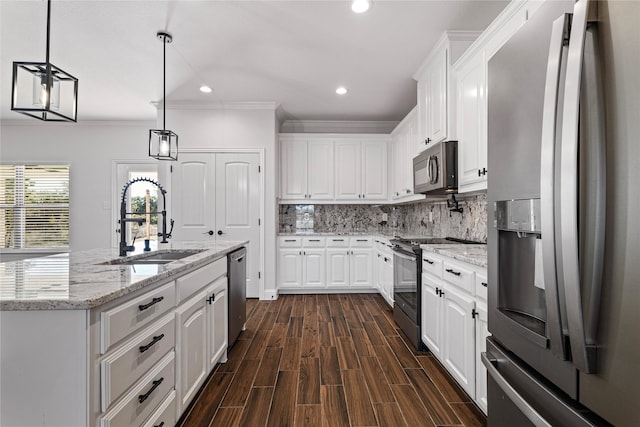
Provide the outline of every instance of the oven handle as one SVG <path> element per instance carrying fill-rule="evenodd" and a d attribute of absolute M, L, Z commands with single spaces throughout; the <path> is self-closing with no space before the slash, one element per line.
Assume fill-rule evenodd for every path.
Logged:
<path fill-rule="evenodd" d="M 507 396 L 529 420 L 533 424 L 537 427 L 552 427 L 536 409 L 531 406 L 509 383 L 500 373 L 494 364 L 498 364 L 498 359 L 493 356 L 490 359 L 487 352 L 481 352 L 481 360 L 487 369 L 487 373 Z M 529 380 L 535 381 L 532 376 Z"/>
<path fill-rule="evenodd" d="M 408 256 L 396 249 L 394 249 L 394 255 L 411 262 L 417 263 L 416 258 L 415 256 Z"/>

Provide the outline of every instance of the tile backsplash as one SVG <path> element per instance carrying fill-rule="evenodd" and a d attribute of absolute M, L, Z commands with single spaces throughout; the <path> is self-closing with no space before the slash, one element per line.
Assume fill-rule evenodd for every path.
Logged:
<path fill-rule="evenodd" d="M 453 237 L 484 242 L 487 240 L 487 202 L 486 193 L 468 196 L 458 195 L 459 206 L 463 209 L 462 213 L 450 212 L 445 199 L 432 200 L 402 205 L 279 205 L 279 232 L 297 231 L 334 232 L 398 232 L 418 235 L 442 237 Z M 387 221 L 383 222 L 383 213 L 389 214 Z"/>

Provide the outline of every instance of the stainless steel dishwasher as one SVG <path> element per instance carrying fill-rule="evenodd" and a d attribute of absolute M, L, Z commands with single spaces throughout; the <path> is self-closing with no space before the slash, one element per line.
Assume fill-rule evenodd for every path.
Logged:
<path fill-rule="evenodd" d="M 231 347 L 237 339 L 241 331 L 245 330 L 246 322 L 246 249 L 244 247 L 233 252 L 228 255 L 228 347 Z"/>

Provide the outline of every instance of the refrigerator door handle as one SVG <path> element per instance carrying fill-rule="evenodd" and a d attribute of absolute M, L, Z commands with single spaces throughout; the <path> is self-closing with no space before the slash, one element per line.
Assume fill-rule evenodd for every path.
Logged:
<path fill-rule="evenodd" d="M 588 208 L 594 212 L 579 211 L 579 204 L 585 202 L 579 199 L 580 180 L 579 157 L 585 156 L 584 149 L 594 151 L 586 155 L 592 160 L 602 149 L 590 147 L 594 141 L 586 141 L 586 145 L 579 150 L 581 103 L 581 88 L 583 84 L 583 66 L 589 4 L 588 0 L 580 0 L 575 4 L 571 31 L 566 75 L 561 148 L 561 184 L 560 223 L 562 234 L 561 268 L 564 278 L 563 282 L 568 326 L 573 364 L 584 373 L 591 373 L 596 371 L 595 344 L 587 341 L 585 330 L 585 320 L 583 314 L 583 289 L 590 299 L 589 303 L 599 305 L 599 293 L 601 278 L 604 237 L 604 175 L 595 179 L 595 196 L 590 196 L 596 205 Z M 594 230 L 585 230 L 584 218 L 593 220 Z M 579 253 L 582 258 L 582 265 L 591 270 L 581 277 Z M 604 167 L 604 159 L 594 159 L 602 171 Z M 593 240 L 580 240 L 580 228 L 586 231 L 584 238 Z M 604 141 L 595 141 L 596 146 Z M 586 253 L 580 249 L 589 249 Z M 594 55 L 594 51 L 586 56 Z M 593 48 L 596 44 L 589 43 Z M 582 108 L 590 108 L 586 105 Z"/>
<path fill-rule="evenodd" d="M 495 365 L 499 361 L 495 358 L 489 359 L 487 351 L 486 352 L 481 353 L 481 359 L 487 370 L 487 374 L 493 379 L 500 388 L 527 418 L 531 423 L 537 427 L 552 427 L 552 425 L 527 402 L 524 397 L 520 395 L 499 372 Z M 535 381 L 532 377 L 531 381 Z"/>
<path fill-rule="evenodd" d="M 562 322 L 559 301 L 559 289 L 560 285 L 557 280 L 556 257 L 555 207 L 554 198 L 558 191 L 558 180 L 555 179 L 556 161 L 555 155 L 557 135 L 556 131 L 558 120 L 560 81 L 561 69 L 564 47 L 568 38 L 568 30 L 570 22 L 570 14 L 565 14 L 553 22 L 547 67 L 542 123 L 541 144 L 541 171 L 540 175 L 541 211 L 541 230 L 543 267 L 547 320 L 547 333 L 552 353 L 562 359 L 567 359 L 562 330 Z"/>

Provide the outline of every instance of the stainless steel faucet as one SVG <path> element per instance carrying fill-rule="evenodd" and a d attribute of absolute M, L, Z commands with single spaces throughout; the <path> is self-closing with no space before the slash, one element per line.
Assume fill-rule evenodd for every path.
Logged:
<path fill-rule="evenodd" d="M 171 219 L 170 222 L 171 228 L 169 232 L 166 231 L 166 190 L 157 182 L 149 178 L 143 177 L 138 177 L 126 183 L 122 191 L 120 211 L 120 218 L 118 222 L 120 225 L 120 233 L 119 256 L 126 256 L 128 251 L 134 251 L 135 236 L 131 245 L 127 245 L 126 232 L 126 222 L 134 222 L 141 225 L 147 221 L 143 218 L 129 218 L 126 216 L 133 214 L 157 214 L 162 215 L 162 232 L 158 232 L 158 236 L 162 236 L 160 243 L 168 243 L 167 239 L 171 238 L 175 220 Z M 126 194 L 129 187 L 136 182 L 148 182 L 154 184 L 161 192 L 163 200 L 163 210 L 160 212 L 126 212 Z"/>

